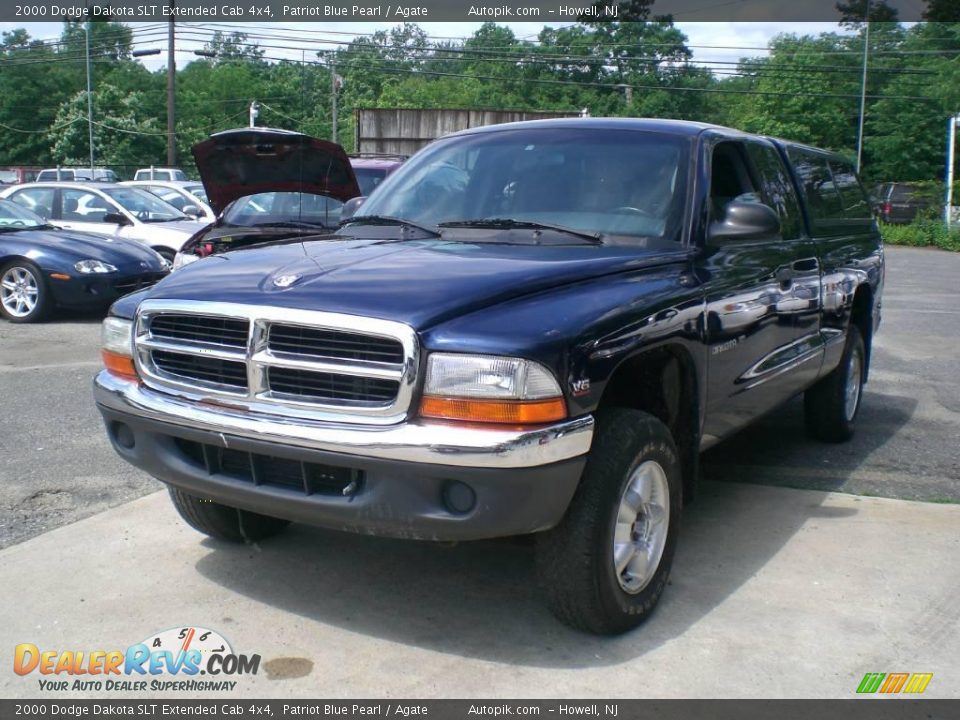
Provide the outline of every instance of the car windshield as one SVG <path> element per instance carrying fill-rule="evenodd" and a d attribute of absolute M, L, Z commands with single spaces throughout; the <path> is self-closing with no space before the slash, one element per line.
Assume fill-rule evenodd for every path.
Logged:
<path fill-rule="evenodd" d="M 253 226 L 295 222 L 332 228 L 338 224 L 343 203 L 338 200 L 325 196 L 306 193 L 290 192 L 266 192 L 243 197 L 231 204 L 224 213 L 223 220 L 225 224 L 237 226 Z"/>
<path fill-rule="evenodd" d="M 430 226 L 456 225 L 501 227 L 515 230 L 522 223 L 558 226 L 640 244 L 658 240 L 679 240 L 686 188 L 689 141 L 675 136 L 643 131 L 557 127 L 480 133 L 443 140 L 421 152 L 383 182 L 383 188 L 359 209 L 355 217 L 376 216 L 406 219 Z"/>
<path fill-rule="evenodd" d="M 362 168 L 354 167 L 353 170 L 357 180 L 362 196 L 369 196 L 387 176 L 387 172 L 386 168 Z"/>
<path fill-rule="evenodd" d="M 47 222 L 39 216 L 27 209 L 9 200 L 0 199 L 0 231 L 23 229 L 28 229 L 47 226 Z"/>
<path fill-rule="evenodd" d="M 157 222 L 166 222 L 178 220 L 189 220 L 190 218 L 168 203 L 148 192 L 137 188 L 124 187 L 103 189 L 103 192 L 128 212 L 142 222 L 148 223 Z"/>

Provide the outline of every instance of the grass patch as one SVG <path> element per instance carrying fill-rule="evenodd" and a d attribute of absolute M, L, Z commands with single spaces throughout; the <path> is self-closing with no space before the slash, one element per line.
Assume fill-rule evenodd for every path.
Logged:
<path fill-rule="evenodd" d="M 960 252 L 960 228 L 953 226 L 949 232 L 941 218 L 922 217 L 909 224 L 903 225 L 879 223 L 881 234 L 886 244 L 922 247 L 934 247 L 949 251 Z"/>

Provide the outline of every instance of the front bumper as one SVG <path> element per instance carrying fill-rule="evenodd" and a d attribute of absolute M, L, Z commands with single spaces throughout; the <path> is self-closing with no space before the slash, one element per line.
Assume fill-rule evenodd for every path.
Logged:
<path fill-rule="evenodd" d="M 152 286 L 166 275 L 166 272 L 93 274 L 88 276 L 72 275 L 68 281 L 48 277 L 47 282 L 52 291 L 55 303 L 59 306 L 73 308 L 96 307 L 106 307 L 116 300 L 131 292 Z"/>
<path fill-rule="evenodd" d="M 238 508 L 330 528 L 397 537 L 438 540 L 465 540 L 529 533 L 552 527 L 561 520 L 580 479 L 592 438 L 594 420 L 589 416 L 537 428 L 507 429 L 413 421 L 390 427 L 343 425 L 251 415 L 238 409 L 192 403 L 153 390 L 102 371 L 94 381 L 95 397 L 115 450 L 128 461 L 167 483 L 195 495 Z M 305 473 L 348 471 L 361 480 L 350 494 L 316 492 L 307 479 L 301 488 L 288 481 L 272 482 L 269 473 L 247 474 L 231 470 L 239 457 L 248 458 L 251 467 L 301 465 Z M 205 448 L 202 458 L 230 456 L 230 463 L 204 461 L 189 448 Z M 451 487 L 459 499 L 451 505 Z"/>

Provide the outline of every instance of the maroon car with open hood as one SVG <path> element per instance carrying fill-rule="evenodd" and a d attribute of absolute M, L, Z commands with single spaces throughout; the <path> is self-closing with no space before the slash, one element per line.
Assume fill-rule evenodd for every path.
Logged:
<path fill-rule="evenodd" d="M 340 145 L 288 130 L 263 128 L 241 128 L 218 133 L 192 147 L 192 152 L 211 207 L 218 214 L 218 220 L 190 239 L 178 254 L 175 268 L 202 257 L 240 247 L 324 232 L 337 227 L 343 202 L 362 194 L 349 159 Z"/>

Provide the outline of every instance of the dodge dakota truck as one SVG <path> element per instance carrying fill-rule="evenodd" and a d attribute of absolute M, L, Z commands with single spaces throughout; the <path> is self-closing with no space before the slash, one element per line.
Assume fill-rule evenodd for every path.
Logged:
<path fill-rule="evenodd" d="M 347 202 L 339 230 L 205 257 L 115 304 L 103 325 L 103 371 L 95 378 L 95 398 L 115 452 L 168 485 L 174 505 L 187 523 L 214 538 L 251 543 L 277 533 L 290 521 L 395 538 L 449 541 L 533 534 L 537 571 L 548 605 L 563 622 L 594 633 L 626 632 L 649 616 L 667 584 L 683 506 L 694 496 L 700 452 L 801 393 L 808 433 L 827 442 L 845 441 L 854 431 L 880 313 L 884 274 L 883 247 L 866 195 L 848 159 L 816 148 L 693 122 L 627 119 L 561 119 L 472 129 L 435 141 L 388 178 L 366 199 Z M 252 152 L 224 147 L 231 194 L 261 187 L 280 161 L 323 191 L 341 185 L 348 167 L 297 160 L 294 139 L 251 134 Z"/>

